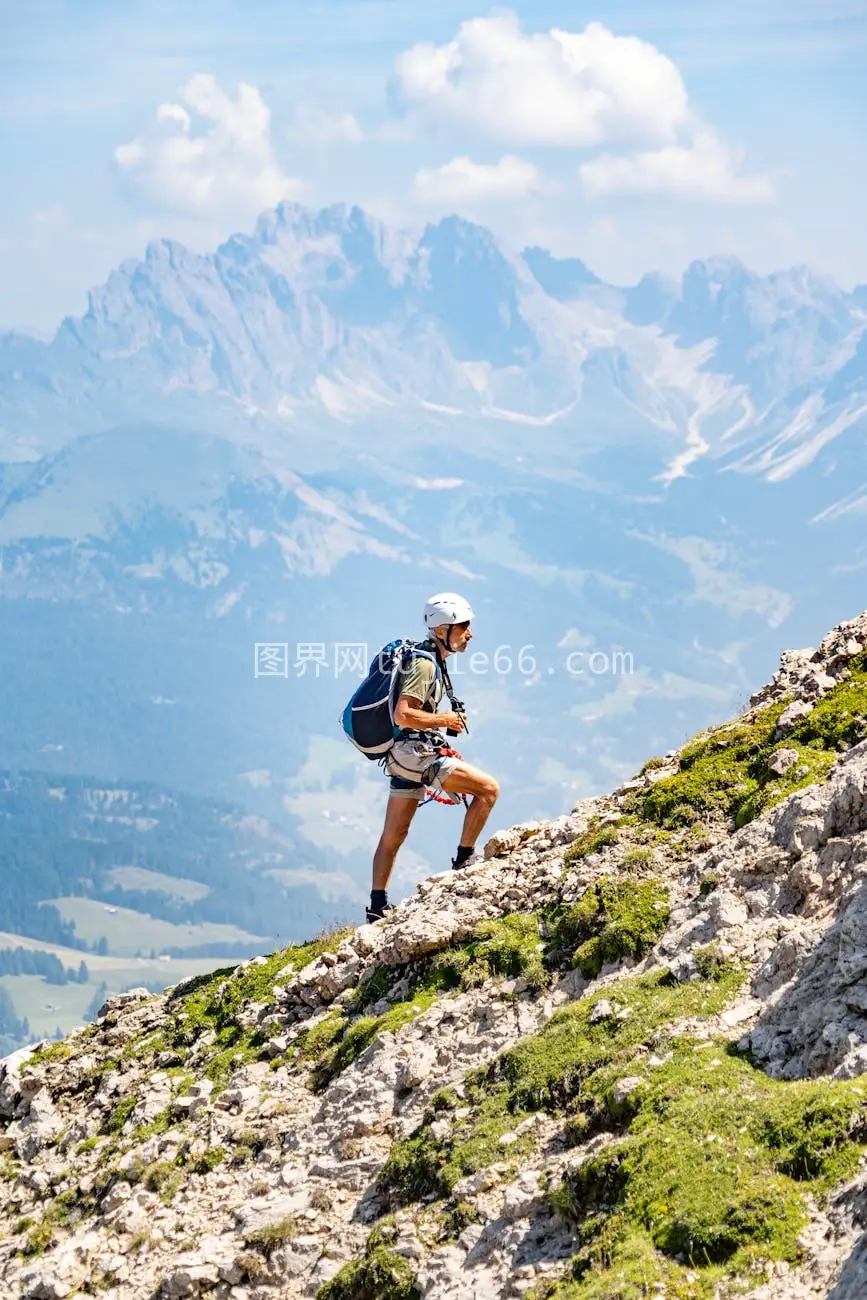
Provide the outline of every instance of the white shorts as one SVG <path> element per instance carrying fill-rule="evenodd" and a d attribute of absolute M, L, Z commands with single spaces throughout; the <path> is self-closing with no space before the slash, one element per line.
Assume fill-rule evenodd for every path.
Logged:
<path fill-rule="evenodd" d="M 390 795 L 421 800 L 427 787 L 442 792 L 442 784 L 461 762 L 459 758 L 439 753 L 437 747 L 422 739 L 397 740 L 386 756 L 385 769 L 390 778 Z"/>

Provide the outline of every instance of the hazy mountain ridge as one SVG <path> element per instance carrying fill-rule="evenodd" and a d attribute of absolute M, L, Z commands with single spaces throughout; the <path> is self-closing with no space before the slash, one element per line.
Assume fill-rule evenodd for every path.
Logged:
<path fill-rule="evenodd" d="M 435 408 L 438 414 L 566 422 L 581 409 L 588 363 L 612 351 L 618 362 L 606 371 L 605 396 L 625 394 L 636 432 L 643 425 L 684 437 L 691 417 L 698 416 L 696 432 L 719 454 L 727 454 L 723 434 L 741 421 L 737 447 L 751 430 L 765 439 L 801 409 L 809 394 L 821 393 L 823 426 L 858 406 L 858 347 L 866 319 L 862 293 L 846 294 L 804 267 L 760 278 L 732 258 L 692 263 L 679 285 L 650 274 L 631 290 L 604 285 L 575 259 L 557 259 L 538 249 L 512 253 L 481 227 L 450 217 L 416 235 L 390 228 L 355 208 L 336 206 L 317 213 L 287 203 L 260 219 L 252 236 L 235 235 L 211 255 L 196 254 L 171 241 L 152 242 L 143 261 L 127 261 L 96 291 L 83 318 L 65 320 L 49 345 L 7 334 L 0 345 L 0 372 L 8 455 L 36 436 L 47 448 L 56 437 L 41 427 L 48 409 L 62 401 L 85 426 L 139 412 L 144 392 L 166 403 L 187 393 L 216 406 L 226 427 L 240 418 L 278 420 L 290 436 L 295 421 L 349 422 Z M 715 440 L 713 412 L 737 407 Z M 702 374 L 722 377 L 710 404 Z"/>

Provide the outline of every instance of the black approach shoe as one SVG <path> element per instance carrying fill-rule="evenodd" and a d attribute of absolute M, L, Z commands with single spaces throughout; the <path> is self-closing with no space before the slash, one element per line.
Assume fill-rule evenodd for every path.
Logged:
<path fill-rule="evenodd" d="M 366 917 L 367 923 L 373 923 L 384 918 L 386 915 L 394 910 L 394 905 L 387 902 L 380 906 L 376 907 L 368 905 L 366 909 Z"/>
<path fill-rule="evenodd" d="M 459 846 L 456 856 L 451 861 L 452 870 L 459 870 L 473 862 L 478 861 L 478 852 L 475 847 L 468 849 L 463 846 Z"/>

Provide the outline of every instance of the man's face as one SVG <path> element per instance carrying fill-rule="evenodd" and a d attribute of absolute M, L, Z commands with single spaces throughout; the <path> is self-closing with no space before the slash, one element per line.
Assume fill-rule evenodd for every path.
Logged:
<path fill-rule="evenodd" d="M 472 637 L 469 620 L 453 625 L 444 625 L 436 629 L 438 639 L 453 651 L 458 652 L 464 652 Z"/>

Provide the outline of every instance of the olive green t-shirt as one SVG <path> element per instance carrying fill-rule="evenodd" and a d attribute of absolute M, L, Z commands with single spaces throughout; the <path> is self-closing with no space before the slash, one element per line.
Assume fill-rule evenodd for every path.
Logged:
<path fill-rule="evenodd" d="M 399 696 L 407 695 L 421 701 L 421 708 L 427 712 L 435 712 L 443 694 L 442 678 L 437 674 L 433 661 L 418 655 L 402 673 Z"/>

